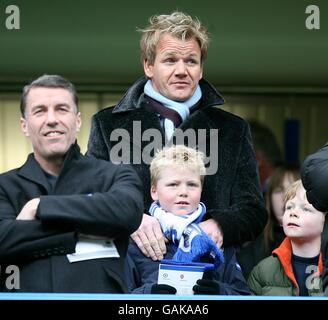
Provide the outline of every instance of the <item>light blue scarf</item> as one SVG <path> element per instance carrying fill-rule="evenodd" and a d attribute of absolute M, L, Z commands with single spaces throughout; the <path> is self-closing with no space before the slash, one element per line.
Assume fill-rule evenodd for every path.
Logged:
<path fill-rule="evenodd" d="M 189 109 L 193 106 L 200 100 L 202 96 L 202 92 L 200 86 L 198 85 L 194 93 L 188 100 L 181 102 L 174 101 L 167 98 L 159 93 L 160 92 L 155 91 L 152 85 L 152 81 L 148 80 L 145 85 L 144 89 L 144 93 L 150 97 L 164 105 L 166 107 L 175 110 L 180 116 L 183 122 L 190 114 Z M 169 119 L 164 119 L 164 125 L 165 133 L 168 140 L 172 137 L 175 128 L 173 122 Z"/>
<path fill-rule="evenodd" d="M 163 210 L 158 202 L 153 202 L 149 210 L 150 214 L 156 218 L 157 218 L 166 237 L 179 246 L 172 260 L 185 263 L 190 262 L 195 262 L 200 261 L 201 258 L 209 256 L 214 260 L 214 264 L 216 267 L 224 262 L 224 257 L 223 253 L 214 242 L 198 225 L 202 218 L 206 212 L 206 208 L 204 204 L 200 202 L 196 211 L 190 213 L 186 215 L 177 215 Z"/>

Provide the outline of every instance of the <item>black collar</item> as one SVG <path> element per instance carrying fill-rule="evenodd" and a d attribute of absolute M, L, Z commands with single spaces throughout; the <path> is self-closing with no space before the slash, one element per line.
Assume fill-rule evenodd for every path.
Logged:
<path fill-rule="evenodd" d="M 33 153 L 31 153 L 22 167 L 18 170 L 18 174 L 23 177 L 27 179 L 35 182 L 42 185 L 48 190 L 49 185 L 43 170 L 40 165 L 35 158 Z M 79 147 L 76 141 L 75 143 L 71 145 L 71 146 L 66 154 L 61 170 L 60 175 L 65 171 L 67 166 L 68 168 L 73 159 L 77 158 L 81 156 Z"/>

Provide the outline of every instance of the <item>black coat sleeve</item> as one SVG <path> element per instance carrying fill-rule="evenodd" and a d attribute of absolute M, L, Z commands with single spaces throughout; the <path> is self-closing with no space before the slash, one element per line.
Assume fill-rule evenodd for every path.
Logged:
<path fill-rule="evenodd" d="M 109 148 L 106 144 L 100 127 L 100 123 L 97 117 L 97 113 L 92 117 L 91 124 L 91 128 L 89 137 L 87 155 L 94 157 L 98 159 L 109 160 Z"/>
<path fill-rule="evenodd" d="M 303 185 L 306 190 L 306 195 L 309 202 L 318 210 L 322 212 L 328 212 L 328 142 L 326 145 L 314 153 L 307 156 L 301 167 L 301 177 Z M 321 250 L 323 258 L 324 270 L 322 277 L 326 297 L 328 294 L 328 219 L 326 214 L 325 222 L 321 242 Z"/>
<path fill-rule="evenodd" d="M 52 228 L 64 227 L 73 229 L 83 233 L 88 234 L 113 238 L 128 236 L 138 228 L 141 222 L 143 210 L 142 193 L 142 187 L 141 182 L 134 170 L 128 165 L 116 165 L 105 163 L 116 171 L 107 178 L 112 180 L 106 191 L 102 192 L 96 192 L 92 194 L 52 195 L 41 196 L 38 210 L 38 214 L 43 226 L 47 229 Z"/>
<path fill-rule="evenodd" d="M 318 210 L 324 212 L 328 212 L 328 142 L 324 147 L 312 154 L 307 156 L 302 165 L 301 170 L 301 176 L 302 182 L 306 191 L 307 198 L 310 203 Z"/>
<path fill-rule="evenodd" d="M 224 236 L 224 246 L 239 245 L 246 241 L 255 239 L 262 231 L 267 221 L 267 212 L 265 208 L 262 193 L 260 188 L 257 167 L 257 163 L 251 141 L 251 137 L 248 125 L 245 123 L 240 149 L 236 172 L 231 190 L 230 202 L 230 206 L 226 207 L 219 207 L 208 212 L 219 223 L 223 230 Z"/>
<path fill-rule="evenodd" d="M 74 252 L 76 241 L 75 231 L 66 229 L 62 230 L 53 229 L 46 231 L 42 226 L 40 220 L 34 220 L 28 221 L 20 220 L 16 220 L 17 213 L 11 204 L 2 188 L 0 188 L 0 263 L 14 263 L 56 254 L 60 255 L 68 253 Z"/>

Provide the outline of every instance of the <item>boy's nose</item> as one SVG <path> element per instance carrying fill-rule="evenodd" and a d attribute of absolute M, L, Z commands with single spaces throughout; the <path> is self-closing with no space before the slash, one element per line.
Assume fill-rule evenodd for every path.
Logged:
<path fill-rule="evenodd" d="M 179 195 L 181 196 L 185 196 L 183 197 L 187 196 L 187 188 L 184 186 L 180 186 L 179 191 Z"/>
<path fill-rule="evenodd" d="M 299 214 L 297 210 L 295 209 L 290 212 L 290 217 L 297 217 L 298 219 L 299 215 Z"/>

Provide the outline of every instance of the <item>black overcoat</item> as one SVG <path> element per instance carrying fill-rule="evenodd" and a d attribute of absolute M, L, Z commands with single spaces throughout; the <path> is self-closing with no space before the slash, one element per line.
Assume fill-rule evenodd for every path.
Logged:
<path fill-rule="evenodd" d="M 220 225 L 224 234 L 224 245 L 238 245 L 248 240 L 254 239 L 263 229 L 267 220 L 267 216 L 259 183 L 257 164 L 252 144 L 248 123 L 241 118 L 216 107 L 225 101 L 208 82 L 202 79 L 199 83 L 202 91 L 202 98 L 200 107 L 187 118 L 178 128 L 185 132 L 188 128 L 198 132 L 206 129 L 206 137 L 200 135 L 200 139 L 196 140 L 196 146 L 209 152 L 216 147 L 210 144 L 214 141 L 212 132 L 217 132 L 217 152 L 213 161 L 217 161 L 217 169 L 215 174 L 206 176 L 202 196 L 202 200 L 207 207 L 207 211 Z M 164 133 L 158 115 L 143 92 L 147 79 L 143 77 L 136 81 L 117 105 L 113 108 L 105 108 L 93 116 L 90 136 L 88 146 L 88 154 L 100 159 L 111 160 L 117 144 L 123 145 L 127 140 L 130 145 L 130 156 L 125 159 L 132 164 L 143 182 L 144 201 L 146 213 L 152 201 L 150 195 L 150 179 L 149 166 L 143 157 L 147 155 L 152 131 L 160 132 L 164 143 Z M 139 136 L 146 132 L 147 134 Z"/>
<path fill-rule="evenodd" d="M 104 161 L 81 155 L 78 147 L 75 143 L 69 150 L 54 188 L 51 188 L 44 173 L 31 153 L 26 162 L 22 167 L 0 175 L 0 265 L 4 271 L 6 265 L 18 265 L 20 272 L 20 291 L 39 292 L 126 292 L 126 285 L 123 270 L 129 235 L 137 229 L 141 221 L 143 210 L 143 205 L 140 180 L 133 169 L 129 166 L 115 165 Z M 73 263 L 69 263 L 66 254 L 75 252 L 75 247 L 78 233 L 115 238 L 115 243 L 121 258 L 96 259 Z M 41 198 L 37 212 L 37 220 L 15 220 L 25 203 L 34 198 Z"/>

